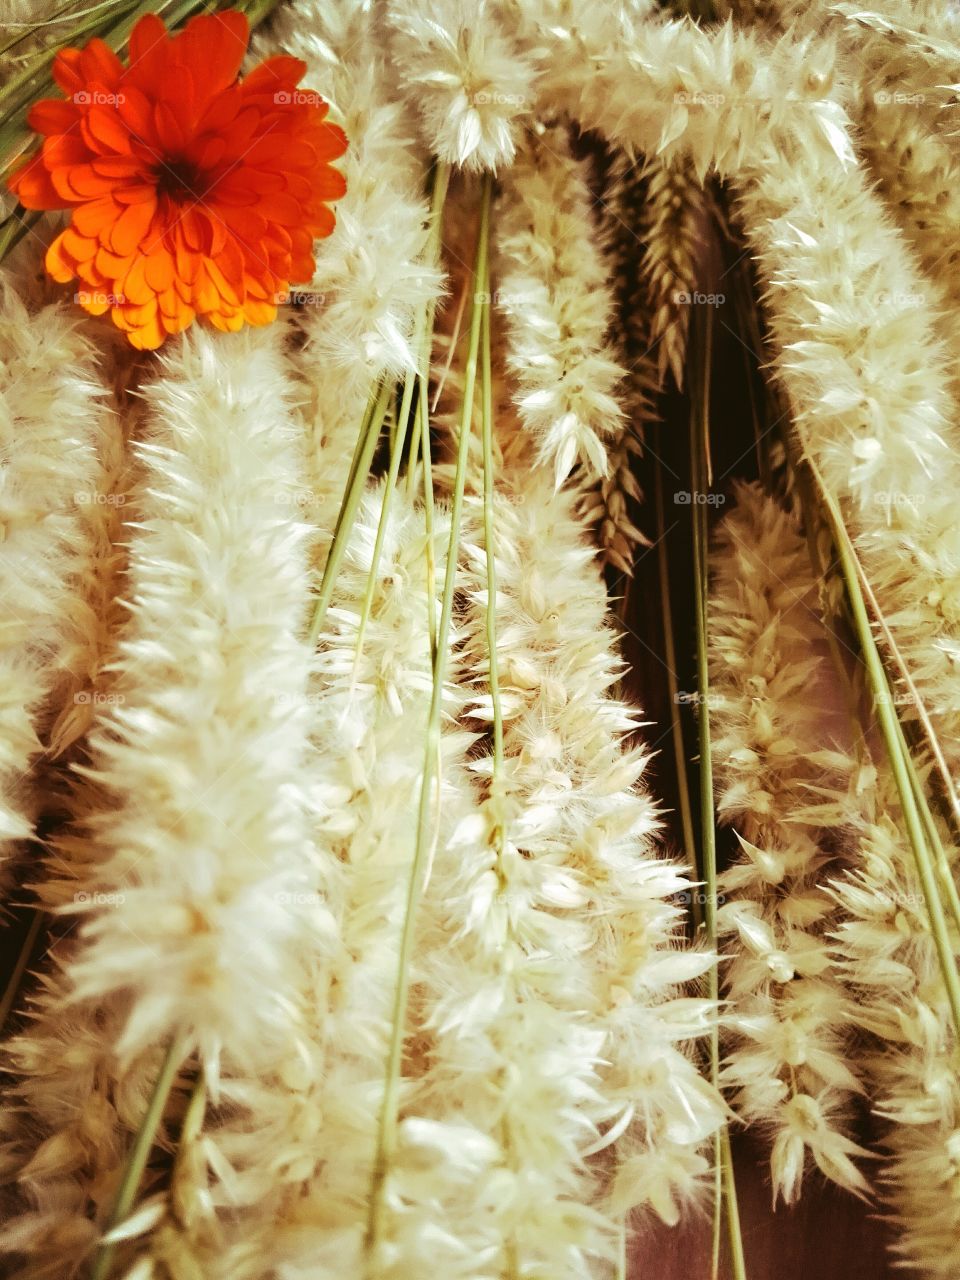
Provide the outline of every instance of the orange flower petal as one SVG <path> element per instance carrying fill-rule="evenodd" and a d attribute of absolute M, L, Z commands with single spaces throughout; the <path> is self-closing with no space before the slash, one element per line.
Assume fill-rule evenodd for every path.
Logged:
<path fill-rule="evenodd" d="M 95 258 L 95 266 L 104 276 L 118 281 L 122 281 L 133 264 L 134 256 L 121 257 L 110 252 L 102 243 L 97 250 Z"/>
<path fill-rule="evenodd" d="M 89 131 L 98 142 L 110 151 L 127 154 L 131 152 L 131 135 L 117 108 L 104 105 L 92 105 L 86 115 L 86 124 Z"/>
<path fill-rule="evenodd" d="M 199 259 L 192 253 L 184 242 L 182 228 L 178 225 L 172 233 L 172 237 L 177 279 L 182 280 L 186 286 L 191 285 L 196 276 L 199 265 Z M 185 296 L 190 297 L 189 290 Z"/>
<path fill-rule="evenodd" d="M 193 73 L 196 85 L 204 87 L 210 95 L 218 94 L 236 81 L 249 41 L 249 23 L 245 15 L 236 11 L 226 11 L 221 13 L 194 17 L 186 26 L 182 34 L 175 38 L 176 56 Z"/>
<path fill-rule="evenodd" d="M 61 195 L 52 181 L 51 176 L 40 156 L 34 156 L 12 175 L 9 181 L 9 186 L 25 209 L 48 210 L 62 208 L 64 203 Z"/>
<path fill-rule="evenodd" d="M 277 310 L 276 304 L 270 302 L 248 299 L 243 308 L 243 315 L 247 323 L 257 326 L 262 326 L 272 322 L 276 318 Z"/>
<path fill-rule="evenodd" d="M 136 177 L 141 171 L 141 164 L 133 156 L 125 156 L 107 155 L 91 161 L 94 172 L 101 176 L 113 179 L 123 179 Z"/>
<path fill-rule="evenodd" d="M 181 300 L 175 313 L 168 315 L 161 311 L 161 322 L 169 334 L 177 333 L 188 327 L 196 319 L 196 314 L 192 308 Z"/>
<path fill-rule="evenodd" d="M 198 132 L 204 134 L 219 133 L 236 117 L 244 104 L 240 91 L 236 87 L 225 91 L 213 100 L 201 116 L 197 125 Z"/>
<path fill-rule="evenodd" d="M 93 261 L 88 261 L 84 263 L 78 263 L 76 267 L 76 277 L 84 287 L 89 286 L 90 289 L 105 289 L 105 283 L 100 273 L 96 268 Z"/>
<path fill-rule="evenodd" d="M 243 314 L 241 310 L 227 312 L 219 311 L 209 313 L 207 318 L 214 327 L 225 332 L 237 332 L 243 327 Z"/>
<path fill-rule="evenodd" d="M 244 78 L 242 86 L 244 92 L 258 93 L 267 90 L 272 93 L 291 89 L 302 79 L 307 69 L 307 64 L 302 60 L 286 55 L 279 55 L 267 59 Z"/>
<path fill-rule="evenodd" d="M 75 132 L 70 134 L 50 136 L 44 142 L 42 146 L 43 159 L 48 168 L 65 167 L 81 164 L 90 160 L 91 153 L 79 135 Z"/>
<path fill-rule="evenodd" d="M 83 49 L 79 63 L 79 71 L 86 82 L 99 82 L 108 90 L 115 89 L 124 73 L 123 65 L 116 53 L 100 38 L 94 36 Z"/>
<path fill-rule="evenodd" d="M 159 294 L 172 288 L 175 272 L 173 260 L 166 249 L 160 248 L 145 259 L 145 276 L 147 284 Z"/>
<path fill-rule="evenodd" d="M 338 170 L 331 167 L 327 167 L 321 170 L 315 177 L 313 185 L 314 198 L 318 197 L 325 202 L 342 198 L 346 190 L 346 182 L 342 173 Z"/>
<path fill-rule="evenodd" d="M 311 138 L 311 144 L 318 159 L 325 161 L 338 158 L 346 152 L 348 145 L 348 141 L 344 132 L 339 126 L 325 123 Z"/>
<path fill-rule="evenodd" d="M 105 314 L 112 306 L 111 294 L 101 289 L 84 289 L 78 291 L 76 295 L 76 301 L 90 314 L 97 316 Z"/>
<path fill-rule="evenodd" d="M 127 205 L 121 215 L 112 226 L 109 237 L 110 246 L 117 254 L 124 255 L 132 253 L 148 235 L 156 210 L 156 201 L 145 201 L 140 203 Z"/>
<path fill-rule="evenodd" d="M 220 294 L 211 281 L 207 268 L 207 264 L 204 260 L 200 260 L 194 281 L 193 294 L 193 305 L 198 313 L 211 314 L 221 306 Z"/>
<path fill-rule="evenodd" d="M 157 59 L 164 53 L 169 40 L 164 23 L 157 15 L 151 13 L 143 16 L 132 29 L 129 41 L 129 64 L 131 70 L 142 66 L 150 58 Z"/>
<path fill-rule="evenodd" d="M 52 77 L 57 85 L 69 96 L 84 88 L 84 80 L 80 72 L 80 67 L 82 55 L 81 50 L 74 48 L 65 48 L 60 51 L 53 60 L 51 71 Z"/>
<path fill-rule="evenodd" d="M 59 283 L 65 283 L 75 278 L 76 272 L 74 262 L 64 248 L 63 241 L 65 233 L 61 233 L 48 247 L 45 257 L 45 267 L 49 275 Z"/>
<path fill-rule="evenodd" d="M 147 200 L 154 200 L 156 196 L 156 189 L 154 185 L 145 183 L 134 183 L 130 185 L 118 187 L 113 191 L 113 198 L 122 205 L 140 203 Z"/>
<path fill-rule="evenodd" d="M 102 177 L 88 164 L 61 167 L 52 174 L 54 185 L 72 200 L 84 201 L 109 194 L 114 184 L 112 179 Z"/>
<path fill-rule="evenodd" d="M 69 130 L 79 121 L 81 114 L 80 110 L 74 103 L 58 99 L 42 99 L 33 104 L 28 113 L 27 122 L 32 130 L 45 135 L 63 134 Z"/>
<path fill-rule="evenodd" d="M 242 286 L 237 287 L 227 279 L 218 262 L 209 259 L 206 263 L 206 270 L 211 281 L 221 298 L 232 307 L 239 307 L 244 302 Z"/>
<path fill-rule="evenodd" d="M 158 316 L 129 331 L 128 336 L 131 345 L 141 350 L 155 350 L 161 346 L 167 335 Z"/>
<path fill-rule="evenodd" d="M 121 291 L 128 304 L 135 306 L 145 306 L 155 299 L 155 295 L 146 278 L 146 257 L 138 252 L 133 258 L 130 268 L 122 279 Z"/>
<path fill-rule="evenodd" d="M 150 100 L 138 87 L 124 83 L 123 100 L 118 103 L 116 110 L 122 124 L 134 139 L 145 141 L 152 146 L 156 145 L 153 129 L 153 108 Z"/>
<path fill-rule="evenodd" d="M 301 219 L 301 208 L 298 202 L 289 195 L 279 192 L 262 197 L 256 207 L 256 211 L 262 218 L 288 226 L 296 226 Z"/>
<path fill-rule="evenodd" d="M 73 211 L 73 225 L 80 234 L 93 237 L 100 236 L 120 215 L 121 209 L 109 195 L 102 198 L 82 204 Z"/>
<path fill-rule="evenodd" d="M 169 154 L 177 154 L 185 147 L 187 135 L 170 103 L 160 102 L 154 106 L 154 114 L 155 134 L 162 149 Z"/>
<path fill-rule="evenodd" d="M 267 223 L 257 208 L 227 208 L 222 211 L 223 219 L 229 228 L 231 233 L 243 248 L 253 253 L 262 242 L 267 230 Z"/>
<path fill-rule="evenodd" d="M 261 113 L 252 106 L 240 111 L 231 122 L 221 130 L 227 153 L 238 157 L 242 156 L 245 162 L 250 163 L 248 150 L 261 122 Z M 276 140 L 274 140 L 274 154 L 276 147 Z"/>
<path fill-rule="evenodd" d="M 94 258 L 98 251 L 98 241 L 93 238 L 85 237 L 79 234 L 74 227 L 70 226 L 63 231 L 59 238 L 62 243 L 64 252 L 77 263 L 82 263 Z"/>

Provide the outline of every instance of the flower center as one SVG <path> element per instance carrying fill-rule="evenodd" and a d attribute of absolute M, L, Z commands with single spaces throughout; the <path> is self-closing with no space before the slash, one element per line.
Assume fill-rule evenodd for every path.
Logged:
<path fill-rule="evenodd" d="M 153 174 L 156 185 L 157 196 L 167 196 L 175 204 L 193 203 L 203 195 L 204 184 L 198 171 L 189 162 L 174 160 L 166 160 L 155 166 Z"/>

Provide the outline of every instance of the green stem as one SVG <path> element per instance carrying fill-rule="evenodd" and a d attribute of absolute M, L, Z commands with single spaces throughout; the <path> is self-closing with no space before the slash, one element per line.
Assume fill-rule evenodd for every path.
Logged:
<path fill-rule="evenodd" d="M 413 397 L 419 381 L 422 386 L 432 344 L 435 304 L 432 300 L 417 313 L 412 343 L 417 356 L 417 367 L 408 370 L 404 380 L 402 396 L 391 446 L 390 465 L 385 483 L 379 520 L 359 623 L 355 649 L 354 670 L 355 676 L 362 656 L 365 634 L 375 593 L 384 538 L 389 523 L 390 509 L 408 436 L 412 414 Z M 448 168 L 444 167 L 434 181 L 430 229 L 427 248 L 428 259 L 434 266 L 439 253 L 443 202 L 446 197 Z M 432 528 L 428 533 L 428 542 L 432 550 Z M 424 418 L 417 416 L 422 433 Z M 434 580 L 432 576 L 427 581 L 432 584 Z"/>
<path fill-rule="evenodd" d="M 662 471 L 661 465 L 655 468 L 654 488 L 657 529 L 657 545 L 659 589 L 669 696 L 670 702 L 671 734 L 678 787 L 678 801 L 686 860 L 698 884 L 692 889 L 691 908 L 695 936 L 703 926 L 699 883 L 702 879 L 694 827 L 682 723 L 680 712 L 676 646 L 673 625 L 669 563 L 666 534 Z"/>
<path fill-rule="evenodd" d="M 700 755 L 699 786 L 703 871 L 706 893 L 704 928 L 706 943 L 717 958 L 718 943 L 717 918 L 717 861 L 709 698 L 710 694 L 708 654 L 709 614 L 707 553 L 708 549 L 707 504 L 697 499 L 708 472 L 712 343 L 712 319 L 708 310 L 705 326 L 702 380 L 698 379 L 699 401 L 695 397 L 690 420 L 691 485 L 698 691 L 698 718 Z M 725 1204 L 728 1236 L 735 1280 L 746 1280 L 737 1198 L 726 1122 L 716 1134 L 714 1154 L 714 1205 L 712 1251 L 712 1277 L 718 1277 L 723 1209 Z M 720 1059 L 719 1020 L 715 1018 L 710 1033 L 710 1078 L 714 1088 L 720 1093 Z M 719 969 L 716 957 L 709 971 L 709 999 L 719 1008 Z"/>
<path fill-rule="evenodd" d="M 248 0 L 244 7 L 247 16 L 252 30 L 268 18 L 283 0 Z"/>
<path fill-rule="evenodd" d="M 379 1119 L 365 1242 L 367 1276 L 373 1276 L 375 1253 L 382 1231 L 387 1175 L 395 1150 L 403 1049 L 414 933 L 431 835 L 431 795 L 439 774 L 442 704 L 459 552 L 460 534 L 482 322 L 482 305 L 477 296 L 480 281 L 485 279 L 488 259 L 489 221 L 492 180 L 488 173 L 484 179 L 474 274 L 474 287 L 453 497 L 451 505 L 449 540 L 426 739 L 414 854 L 411 866 L 400 946 L 382 1104 Z"/>
<path fill-rule="evenodd" d="M 858 578 L 864 595 L 883 636 L 885 644 L 895 662 L 916 710 L 948 800 L 956 832 L 960 835 L 960 798 L 925 704 L 919 692 L 906 662 L 902 655 L 854 547 L 851 542 L 850 550 L 857 569 Z"/>
<path fill-rule="evenodd" d="M 0 262 L 17 245 L 39 220 L 42 215 L 41 211 L 27 211 L 19 204 L 14 211 L 6 218 L 0 227 Z"/>
<path fill-rule="evenodd" d="M 360 429 L 358 441 L 359 447 L 355 453 L 317 595 L 309 636 L 310 645 L 316 645 L 332 596 L 338 572 L 344 558 L 382 427 L 391 393 L 391 385 L 385 381 L 368 404 Z"/>
<path fill-rule="evenodd" d="M 420 424 L 420 442 L 423 473 L 423 486 L 425 537 L 425 556 L 428 590 L 428 630 L 431 652 L 431 663 L 436 664 L 437 644 L 437 623 L 434 606 L 436 571 L 434 534 L 434 496 L 432 470 L 432 454 L 426 379 L 421 381 L 418 401 L 418 417 Z"/>
<path fill-rule="evenodd" d="M 121 0 L 116 6 L 116 11 L 106 19 L 102 12 L 94 16 L 88 16 L 87 20 L 74 27 L 52 46 L 48 49 L 38 51 L 24 70 L 5 84 L 0 91 L 0 106 L 10 99 L 16 100 L 20 90 L 27 88 L 54 60 L 62 48 L 75 45 L 79 38 L 101 31 L 120 15 L 128 13 L 137 0 Z M 155 8 L 155 4 L 140 4 L 137 11 L 147 12 Z"/>
<path fill-rule="evenodd" d="M 741 1280 L 746 1280 L 747 1274 L 735 1178 L 735 1172 L 728 1126 L 724 1125 L 721 1134 L 721 1148 L 728 1232 L 728 1237 L 731 1250 L 733 1275 Z"/>
<path fill-rule="evenodd" d="M 104 1232 L 105 1236 L 126 1219 L 133 1205 L 175 1080 L 186 1050 L 186 1039 L 181 1036 L 174 1036 L 169 1043 L 143 1119 L 136 1133 Z M 98 1247 L 92 1265 L 90 1280 L 107 1280 L 113 1260 L 116 1247 L 115 1242 L 103 1242 Z"/>
<path fill-rule="evenodd" d="M 364 640 L 379 576 L 379 568 L 384 540 L 390 517 L 390 510 L 405 446 L 411 417 L 411 403 L 415 382 L 414 372 L 408 372 L 404 382 L 402 399 L 391 449 L 390 462 L 384 486 L 378 525 L 358 625 L 353 666 L 354 680 L 358 671 L 363 652 Z"/>
<path fill-rule="evenodd" d="M 425 557 L 430 606 L 428 620 L 432 662 L 436 661 L 436 618 L 432 604 L 436 571 L 433 516 L 434 502 L 430 429 L 429 381 L 436 302 L 435 297 L 429 303 L 427 333 L 429 337 L 420 353 L 417 406 L 418 440 L 423 470 L 423 490 L 426 546 Z M 427 246 L 429 260 L 439 266 L 442 240 L 442 212 L 449 185 L 450 169 L 447 163 L 438 163 L 434 172 L 430 224 Z M 411 469 L 411 475 L 415 470 L 415 464 Z"/>
<path fill-rule="evenodd" d="M 490 795 L 493 808 L 494 824 L 491 838 L 496 852 L 498 873 L 503 884 L 503 857 L 506 834 L 502 804 L 503 793 L 504 733 L 500 693 L 497 636 L 497 583 L 495 538 L 492 370 L 490 320 L 490 277 L 488 266 L 481 284 L 482 306 L 481 333 L 481 397 L 483 476 L 483 507 L 487 600 L 485 616 L 493 733 L 493 745 Z M 519 1275 L 519 1258 L 516 1238 L 512 1235 L 505 1242 L 505 1280 L 516 1280 Z M 515 1141 L 509 1118 L 504 1113 L 499 1125 L 502 1144 L 508 1160 L 516 1164 Z"/>
<path fill-rule="evenodd" d="M 901 810 L 923 892 L 931 930 L 938 957 L 957 1038 L 960 1042 L 960 981 L 937 883 L 937 870 L 927 844 L 924 823 L 919 810 L 913 784 L 901 751 L 901 729 L 893 706 L 888 683 L 858 579 L 856 557 L 835 498 L 829 491 L 815 462 L 806 449 L 805 456 L 822 498 L 842 569 L 855 628 L 872 690 L 875 710 L 885 742 L 899 797 Z"/>
<path fill-rule="evenodd" d="M 492 790 L 494 797 L 498 799 L 504 756 L 504 735 L 500 695 L 497 641 L 497 587 L 494 518 L 494 483 L 493 420 L 489 288 L 490 282 L 488 270 L 481 287 L 483 295 L 481 326 L 481 394 L 483 469 L 483 505 L 487 587 L 486 626 L 493 725 Z"/>
<path fill-rule="evenodd" d="M 14 29 L 22 28 L 19 34 L 12 35 L 10 39 L 0 44 L 0 56 L 45 28 L 60 25 L 73 18 L 82 17 L 94 12 L 103 12 L 115 4 L 117 0 L 104 0 L 79 11 L 71 8 L 74 0 L 66 0 L 53 9 L 47 19 L 42 21 L 7 24 Z"/>
<path fill-rule="evenodd" d="M 928 842 L 936 860 L 938 875 L 947 897 L 954 922 L 960 935 L 960 896 L 932 810 L 899 718 L 894 714 L 897 741 L 901 762 L 909 777 L 914 797 Z M 812 490 L 812 469 L 803 466 L 794 439 L 787 437 L 787 451 L 803 513 L 803 519 L 811 565 L 819 581 L 825 582 L 827 569 L 819 552 L 816 533 L 820 520 Z M 862 747 L 863 738 L 856 693 L 847 665 L 843 660 L 833 629 L 825 615 L 824 628 L 833 661 L 847 698 L 854 747 Z M 847 551 L 856 566 L 859 586 L 879 622 L 890 649 L 897 661 L 915 703 L 922 707 L 915 686 L 895 644 L 852 542 L 847 535 Z M 930 725 L 929 737 L 934 750 L 940 747 Z M 947 771 L 948 788 L 953 794 L 952 782 Z"/>

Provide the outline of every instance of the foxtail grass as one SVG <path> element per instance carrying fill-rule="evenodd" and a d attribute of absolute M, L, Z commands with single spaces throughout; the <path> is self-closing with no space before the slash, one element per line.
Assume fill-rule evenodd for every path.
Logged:
<path fill-rule="evenodd" d="M 804 461 L 816 484 L 825 517 L 832 534 L 846 589 L 851 616 L 869 683 L 875 713 L 896 785 L 905 832 L 911 847 L 923 893 L 925 906 L 956 1034 L 960 1041 L 960 980 L 940 891 L 945 871 L 951 886 L 948 896 L 956 902 L 956 889 L 945 856 L 930 846 L 929 833 L 934 827 L 932 818 L 923 814 L 926 804 L 895 709 L 893 693 L 873 631 L 859 573 L 856 553 L 844 523 L 838 502 L 827 486 L 814 460 L 807 454 Z"/>
<path fill-rule="evenodd" d="M 108 1280 L 114 1259 L 117 1241 L 110 1236 L 125 1220 L 133 1207 L 172 1090 L 179 1070 L 185 1058 L 188 1046 L 182 1037 L 174 1036 L 167 1046 L 154 1087 L 149 1098 L 144 1116 L 134 1137 L 105 1226 L 104 1236 L 94 1256 L 90 1273 L 90 1280 Z"/>
<path fill-rule="evenodd" d="M 377 1246 L 382 1238 L 388 1174 L 396 1145 L 403 1048 L 415 927 L 432 840 L 432 792 L 439 779 L 443 692 L 447 669 L 467 469 L 484 312 L 489 296 L 481 290 L 487 278 L 492 179 L 488 173 L 483 180 L 480 217 L 473 273 L 473 289 L 454 482 L 450 514 L 450 530 L 427 728 L 414 853 L 411 865 L 401 938 L 383 1097 L 378 1123 L 365 1244 L 366 1274 L 373 1276 Z"/>

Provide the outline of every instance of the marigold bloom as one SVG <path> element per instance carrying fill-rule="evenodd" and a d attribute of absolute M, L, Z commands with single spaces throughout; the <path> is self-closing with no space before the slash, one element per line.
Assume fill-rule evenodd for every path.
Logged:
<path fill-rule="evenodd" d="M 45 267 L 55 280 L 80 280 L 77 300 L 92 315 L 108 312 L 137 348 L 152 349 L 199 317 L 223 331 L 270 323 L 289 283 L 309 281 L 314 271 L 313 240 L 329 234 L 335 222 L 328 203 L 344 195 L 344 176 L 329 164 L 347 149 L 343 131 L 326 121 L 327 105 L 317 94 L 296 88 L 307 67 L 299 58 L 271 57 L 241 81 L 237 79 L 250 31 L 244 14 L 228 11 L 194 18 L 174 37 L 155 14 L 141 18 L 129 36 L 129 67 L 100 39 L 59 52 L 52 75 L 67 98 L 37 101 L 27 119 L 45 138 L 40 151 L 11 177 L 10 186 L 27 209 L 73 209 L 70 225 L 50 244 Z"/>

